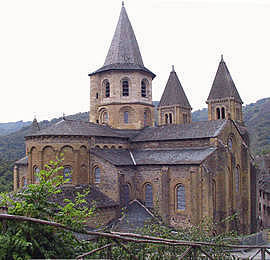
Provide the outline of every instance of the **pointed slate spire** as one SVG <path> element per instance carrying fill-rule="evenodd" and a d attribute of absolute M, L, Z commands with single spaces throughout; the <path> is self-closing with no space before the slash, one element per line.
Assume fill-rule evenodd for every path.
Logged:
<path fill-rule="evenodd" d="M 174 70 L 174 66 L 172 66 L 172 70 L 171 72 L 165 88 L 159 104 L 159 107 L 164 106 L 168 106 L 179 105 L 182 107 L 186 108 L 191 109 L 191 107 L 183 89 L 178 77 L 175 71 Z"/>
<path fill-rule="evenodd" d="M 229 97 L 235 98 L 235 100 L 243 104 L 243 102 L 237 90 L 229 71 L 224 60 L 223 61 L 223 56 L 222 54 L 221 59 L 217 72 L 209 95 L 207 101 L 218 99 L 231 98 Z"/>
<path fill-rule="evenodd" d="M 147 72 L 151 74 L 152 78 L 156 77 L 151 71 L 144 67 L 143 61 L 141 55 L 137 41 L 132 27 L 130 22 L 123 2 L 122 1 L 122 6 L 119 19 L 117 25 L 108 53 L 106 57 L 105 62 L 102 68 L 93 73 L 88 75 L 90 76 L 99 72 L 111 70 L 139 70 Z"/>

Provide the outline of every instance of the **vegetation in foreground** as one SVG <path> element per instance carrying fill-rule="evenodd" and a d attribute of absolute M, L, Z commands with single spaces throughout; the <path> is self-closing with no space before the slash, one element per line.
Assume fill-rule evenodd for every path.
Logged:
<path fill-rule="evenodd" d="M 93 258 L 102 258 L 110 256 L 113 259 L 127 259 L 132 255 L 136 255 L 140 260 L 147 256 L 148 259 L 170 259 L 184 252 L 187 247 L 145 243 L 124 242 L 124 244 L 111 238 L 97 237 L 93 240 L 89 241 L 81 241 L 77 239 L 74 232 L 51 226 L 28 222 L 20 222 L 13 220 L 5 220 L 0 223 L 0 259 L 31 259 L 35 258 L 44 259 L 50 259 L 61 258 L 70 259 L 94 249 L 105 245 L 109 243 L 114 243 L 110 249 L 97 252 L 90 257 Z M 61 193 L 61 186 L 67 182 L 59 172 L 62 168 L 58 162 L 50 162 L 51 166 L 37 174 L 40 181 L 38 184 L 30 184 L 25 188 L 16 193 L 2 193 L 1 198 L 0 207 L 8 207 L 8 214 L 30 217 L 59 223 L 77 232 L 84 233 L 86 226 L 86 220 L 93 216 L 95 209 L 86 207 L 84 198 L 87 194 L 77 194 L 75 201 L 65 200 L 66 206 L 62 206 L 50 201 L 51 196 Z M 232 234 L 216 234 L 216 225 L 210 220 L 205 219 L 199 226 L 176 230 L 157 223 L 149 223 L 139 232 L 144 235 L 176 240 L 188 240 L 209 242 L 219 244 L 228 243 L 230 240 L 224 238 L 232 237 Z M 208 248 L 206 245 L 205 250 L 214 254 L 218 257 L 227 256 L 224 247 Z"/>

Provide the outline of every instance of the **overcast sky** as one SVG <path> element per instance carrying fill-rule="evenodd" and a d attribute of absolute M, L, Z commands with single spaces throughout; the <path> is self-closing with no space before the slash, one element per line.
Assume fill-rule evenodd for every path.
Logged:
<path fill-rule="evenodd" d="M 0 73 L 1 98 L 0 105 L 0 122 L 31 120 L 36 116 L 39 121 L 74 113 L 89 111 L 89 74 L 103 65 L 117 23 L 121 8 L 121 0 L 1 0 L 0 5 Z M 205 101 L 208 96 L 222 53 L 242 99 L 247 104 L 270 95 L 270 29 L 270 0 L 265 0 L 125 0 L 125 6 L 139 45 L 145 66 L 157 75 L 153 82 L 153 100 L 159 100 L 163 91 L 173 64 L 193 110 L 206 107 Z"/>

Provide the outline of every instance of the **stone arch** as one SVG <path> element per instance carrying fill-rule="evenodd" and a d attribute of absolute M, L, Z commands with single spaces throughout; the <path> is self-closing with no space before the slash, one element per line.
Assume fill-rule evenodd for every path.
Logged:
<path fill-rule="evenodd" d="M 103 108 L 102 107 L 99 111 L 99 115 L 98 116 L 100 125 L 101 124 L 108 124 L 109 118 L 109 113 L 107 109 Z"/>
<path fill-rule="evenodd" d="M 147 79 L 145 78 L 141 80 L 141 97 L 148 97 L 149 91 L 149 83 Z"/>
<path fill-rule="evenodd" d="M 110 97 L 110 83 L 108 79 L 104 79 L 102 83 L 102 96 L 103 98 L 107 98 Z"/>
<path fill-rule="evenodd" d="M 61 157 L 63 154 L 63 164 L 68 165 L 70 165 L 73 169 L 73 165 L 74 157 L 73 150 L 74 150 L 72 146 L 68 145 L 63 146 L 60 150 L 60 153 Z"/>
<path fill-rule="evenodd" d="M 136 115 L 135 111 L 132 107 L 128 106 L 126 106 L 122 107 L 119 111 L 119 113 L 120 117 L 119 115 L 120 124 L 127 124 L 134 123 L 136 120 Z"/>
<path fill-rule="evenodd" d="M 151 126 L 152 119 L 151 116 L 151 110 L 148 108 L 147 107 L 144 111 L 144 126 Z"/>
<path fill-rule="evenodd" d="M 151 208 L 152 208 L 154 203 L 153 202 L 153 186 L 150 182 L 146 182 L 144 185 L 143 189 L 144 191 L 144 196 L 145 206 Z"/>
<path fill-rule="evenodd" d="M 43 166 L 48 165 L 49 165 L 51 160 L 54 161 L 56 160 L 56 155 L 55 151 L 52 146 L 45 146 L 42 150 L 43 162 Z"/>
<path fill-rule="evenodd" d="M 216 118 L 217 120 L 221 119 L 221 111 L 220 107 L 216 107 Z"/>
<path fill-rule="evenodd" d="M 175 202 L 176 202 L 175 204 L 176 210 L 186 210 L 186 190 L 184 184 L 180 183 L 179 183 L 175 186 Z"/>
<path fill-rule="evenodd" d="M 128 77 L 124 77 L 120 80 L 121 88 L 121 95 L 122 97 L 126 97 L 131 96 L 131 82 L 129 78 Z"/>
<path fill-rule="evenodd" d="M 38 151 L 36 147 L 34 145 L 32 148 L 31 146 L 30 152 L 32 160 L 32 164 L 37 164 L 39 161 Z"/>
<path fill-rule="evenodd" d="M 221 112 L 221 119 L 225 119 L 226 117 L 226 108 L 223 106 L 222 105 Z"/>

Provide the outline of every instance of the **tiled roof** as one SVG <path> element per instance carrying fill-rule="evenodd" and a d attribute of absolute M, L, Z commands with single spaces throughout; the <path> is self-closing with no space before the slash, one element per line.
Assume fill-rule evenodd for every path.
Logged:
<path fill-rule="evenodd" d="M 164 106 L 179 105 L 182 107 L 186 108 L 191 109 L 191 107 L 183 89 L 179 79 L 174 69 L 171 72 L 165 88 L 159 104 L 158 107 Z"/>
<path fill-rule="evenodd" d="M 132 142 L 145 141 L 150 141 L 173 140 L 195 139 L 204 138 L 216 137 L 224 127 L 228 120 L 214 120 L 212 121 L 207 121 L 193 122 L 189 124 L 169 125 L 160 126 L 156 127 L 148 127 L 142 130 L 139 134 L 132 138 Z"/>
<path fill-rule="evenodd" d="M 104 125 L 100 125 L 89 122 L 82 121 L 78 120 L 69 120 L 65 119 L 65 120 L 60 121 L 45 129 L 28 134 L 26 137 L 35 136 L 95 136 L 112 137 L 129 138 L 139 132 L 135 130 L 123 130 L 113 129 L 108 126 Z"/>
<path fill-rule="evenodd" d="M 73 202 L 75 201 L 76 195 L 79 191 L 79 193 L 83 193 L 89 189 L 90 191 L 86 197 L 84 198 L 86 201 L 86 206 L 90 207 L 94 205 L 98 208 L 111 207 L 118 206 L 119 204 L 100 191 L 97 187 L 89 185 L 84 184 L 84 185 L 69 186 L 65 186 L 61 187 L 62 191 L 63 192 L 54 195 L 51 199 L 52 201 L 57 203 L 63 206 L 65 205 L 64 199 L 69 199 Z"/>
<path fill-rule="evenodd" d="M 213 147 L 196 147 L 194 148 L 165 149 L 157 149 L 153 150 L 149 149 L 145 150 L 136 150 L 128 151 L 130 150 L 107 149 L 103 149 L 95 148 L 90 151 L 97 156 L 102 158 L 117 166 L 140 165 L 178 165 L 199 164 L 217 149 Z"/>
<path fill-rule="evenodd" d="M 28 165 L 28 156 L 26 156 L 22 158 L 15 162 L 15 165 Z"/>
<path fill-rule="evenodd" d="M 89 76 L 101 72 L 111 70 L 138 70 L 146 72 L 151 74 L 152 78 L 156 77 L 151 71 L 144 67 L 143 61 L 141 55 L 137 41 L 126 11 L 124 6 L 122 6 L 121 12 L 115 32 L 103 67 L 99 69 L 93 73 L 89 74 Z"/>
<path fill-rule="evenodd" d="M 226 64 L 222 58 L 219 64 L 219 66 L 209 95 L 207 101 L 216 100 L 214 99 L 232 98 L 230 97 L 235 98 L 236 101 L 243 103 L 234 83 Z"/>
<path fill-rule="evenodd" d="M 128 232 L 133 232 L 140 231 L 137 229 L 143 228 L 145 224 L 149 222 L 149 221 L 153 221 L 158 222 L 158 220 L 143 204 L 136 200 L 130 202 L 127 208 L 123 217 L 118 220 L 112 229 L 113 231 Z"/>

